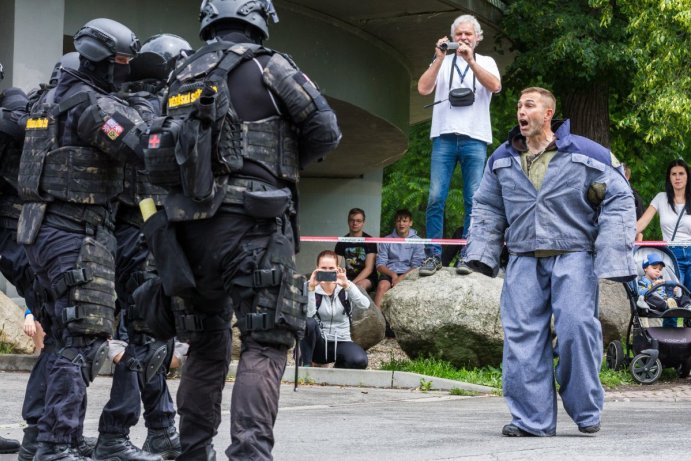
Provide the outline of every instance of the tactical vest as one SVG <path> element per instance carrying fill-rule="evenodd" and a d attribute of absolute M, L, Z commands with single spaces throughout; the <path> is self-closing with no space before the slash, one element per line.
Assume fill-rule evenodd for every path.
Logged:
<path fill-rule="evenodd" d="M 118 200 L 130 206 L 138 206 L 139 202 L 145 198 L 152 198 L 157 206 L 162 206 L 165 197 L 167 193 L 164 188 L 151 184 L 148 172 L 140 167 L 128 161 L 124 166 L 123 173 L 123 191 L 118 196 Z"/>
<path fill-rule="evenodd" d="M 215 109 L 216 118 L 212 128 L 212 167 L 214 176 L 223 176 L 241 170 L 245 160 L 250 160 L 261 165 L 279 179 L 294 183 L 298 181 L 298 149 L 297 134 L 292 124 L 277 115 L 263 120 L 250 122 L 240 120 L 230 100 L 227 86 L 228 76 L 238 65 L 259 55 L 273 55 L 275 51 L 253 44 L 234 44 L 218 42 L 204 47 L 192 56 L 172 75 L 167 101 L 167 114 L 175 118 L 184 119 L 197 109 L 195 103 L 199 98 L 205 85 L 210 84 L 218 96 Z M 145 156 L 153 152 L 145 150 Z M 171 162 L 160 161 L 165 165 Z"/>
<path fill-rule="evenodd" d="M 19 167 L 19 179 L 18 190 L 21 198 L 26 201 L 37 202 L 49 202 L 57 200 L 80 204 L 103 205 L 108 203 L 123 190 L 123 169 L 121 163 L 95 148 L 79 146 L 60 146 L 59 139 L 58 124 L 60 116 L 76 106 L 94 99 L 93 95 L 83 92 L 69 98 L 59 104 L 53 103 L 51 94 L 31 112 L 26 124 L 26 132 L 23 150 Z"/>

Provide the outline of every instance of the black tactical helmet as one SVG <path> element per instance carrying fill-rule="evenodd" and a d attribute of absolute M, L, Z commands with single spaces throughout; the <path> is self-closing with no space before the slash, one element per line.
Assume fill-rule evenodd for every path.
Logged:
<path fill-rule="evenodd" d="M 165 80 L 174 68 L 177 59 L 184 50 L 193 50 L 191 45 L 185 39 L 173 34 L 158 34 L 148 39 L 142 46 L 138 55 L 130 62 L 131 68 L 131 75 L 130 79 L 134 81 L 138 80 L 147 79 Z"/>
<path fill-rule="evenodd" d="M 271 1 L 272 0 L 203 0 L 200 9 L 200 37 L 204 40 L 209 39 L 209 26 L 223 20 L 238 20 L 249 24 L 259 29 L 263 35 L 263 39 L 267 39 L 269 36 L 267 21 L 270 16 L 274 23 L 278 23 L 278 17 Z"/>
<path fill-rule="evenodd" d="M 80 62 L 79 59 L 79 52 L 69 52 L 62 56 L 62 57 L 55 65 L 51 74 L 49 82 L 50 85 L 55 85 L 60 77 L 60 73 L 61 69 L 66 68 L 71 69 L 78 70 Z"/>
<path fill-rule="evenodd" d="M 99 18 L 87 22 L 74 36 L 74 44 L 75 48 L 80 55 L 93 62 L 100 62 L 107 59 L 113 61 L 118 57 L 131 59 L 136 55 L 140 47 L 139 41 L 133 32 L 128 28 L 119 22 L 105 18 Z"/>

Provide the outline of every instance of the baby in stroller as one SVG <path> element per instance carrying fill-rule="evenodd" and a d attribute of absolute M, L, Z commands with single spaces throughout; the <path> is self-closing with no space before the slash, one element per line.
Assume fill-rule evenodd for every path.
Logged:
<path fill-rule="evenodd" d="M 663 275 L 665 263 L 662 257 L 657 253 L 650 253 L 645 258 L 642 263 L 644 275 L 639 278 L 638 283 L 638 294 L 643 297 L 646 304 L 655 311 L 663 312 L 669 309 L 674 309 L 679 307 L 687 309 L 691 307 L 691 298 L 673 281 L 668 282 Z M 668 317 L 663 320 L 663 327 L 677 327 L 677 319 Z"/>

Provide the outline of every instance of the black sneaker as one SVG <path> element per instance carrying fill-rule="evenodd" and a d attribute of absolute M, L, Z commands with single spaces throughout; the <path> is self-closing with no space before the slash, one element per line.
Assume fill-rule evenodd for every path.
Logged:
<path fill-rule="evenodd" d="M 462 260 L 460 258 L 456 265 L 456 273 L 459 275 L 468 275 L 472 273 L 474 271 Z"/>
<path fill-rule="evenodd" d="M 524 430 L 512 424 L 506 424 L 502 429 L 502 435 L 509 437 L 534 437 L 535 435 Z"/>
<path fill-rule="evenodd" d="M 435 256 L 432 256 L 425 259 L 419 269 L 419 276 L 430 276 L 437 272 L 442 267 L 441 260 Z"/>
<path fill-rule="evenodd" d="M 594 434 L 600 431 L 601 428 L 600 423 L 596 423 L 596 424 L 588 426 L 579 426 L 578 428 L 581 433 L 588 434 Z"/>

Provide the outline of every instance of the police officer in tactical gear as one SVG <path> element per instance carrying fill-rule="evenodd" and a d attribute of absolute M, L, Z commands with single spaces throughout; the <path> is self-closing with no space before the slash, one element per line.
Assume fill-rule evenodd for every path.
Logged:
<path fill-rule="evenodd" d="M 183 460 L 216 460 L 212 442 L 221 418 L 221 395 L 229 367 L 231 305 L 235 310 L 243 342 L 231 405 L 231 445 L 225 453 L 231 460 L 272 460 L 273 426 L 277 415 L 280 381 L 286 365 L 286 352 L 304 331 L 306 302 L 303 277 L 296 273 L 294 262 L 298 168 L 323 157 L 337 146 L 341 136 L 333 111 L 314 84 L 284 55 L 261 45 L 268 36 L 267 18 L 278 19 L 269 0 L 205 0 L 201 6 L 201 36 L 208 43 L 178 66 L 169 79 L 167 115 L 178 122 L 179 135 L 175 149 L 164 148 L 165 131 L 175 123 L 153 123 L 144 157 L 151 176 L 168 182 L 170 192 L 164 203 L 166 220 L 157 234 L 146 227 L 158 217 L 155 214 L 143 227 L 157 262 L 164 292 L 173 297 L 172 308 L 177 334 L 188 338 L 190 346 L 177 397 Z M 165 267 L 158 257 L 166 227 L 173 229 L 185 259 Z M 180 280 L 179 273 L 189 270 L 194 280 Z M 176 175 L 166 175 L 170 165 L 176 165 Z M 185 300 L 181 306 L 175 299 Z"/>
<path fill-rule="evenodd" d="M 6 255 L 15 255 L 24 262 L 24 268 L 28 267 L 23 249 L 16 246 L 16 220 L 18 216 L 18 208 L 14 206 L 15 200 L 7 200 L 8 190 L 11 197 L 16 197 L 16 188 L 8 184 L 4 174 L 0 172 L 1 177 L 0 184 L 0 270 L 9 281 L 17 286 L 16 281 L 11 278 L 13 274 L 17 272 L 12 259 Z M 12 158 L 18 168 L 18 163 L 21 143 L 22 132 L 15 120 L 12 119 L 12 112 L 21 106 L 22 100 L 26 106 L 26 97 L 20 89 L 10 89 L 0 92 L 0 170 L 7 170 L 8 158 Z M 4 438 L 0 436 L 0 453 L 16 453 L 20 446 L 18 441 Z M 0 81 L 4 78 L 3 66 L 0 62 Z M 20 135 L 18 140 L 14 134 Z M 16 169 L 14 177 L 16 182 Z M 14 96 L 12 90 L 16 90 Z M 13 242 L 13 233 L 15 237 Z"/>
<path fill-rule="evenodd" d="M 99 433 L 127 435 L 139 419 L 142 401 L 148 435 L 143 447 L 145 451 L 162 456 L 166 459 L 175 459 L 180 453 L 180 441 L 175 425 L 175 409 L 167 386 L 165 373 L 173 352 L 173 344 L 155 340 L 145 322 L 142 310 L 151 307 L 135 305 L 132 295 L 134 290 L 146 280 L 155 275 L 155 267 L 145 242 L 140 238 L 143 219 L 138 207 L 138 202 L 149 196 L 161 206 L 166 190 L 151 185 L 138 162 L 126 162 L 124 189 L 119 195 L 115 224 L 117 247 L 115 262 L 115 284 L 120 312 L 127 329 L 127 336 L 118 338 L 128 343 L 123 356 L 115 366 L 110 400 L 104 408 L 99 421 Z M 149 120 L 155 115 L 160 115 L 161 100 L 164 96 L 165 81 L 181 51 L 192 49 L 188 42 L 173 34 L 160 34 L 146 41 L 130 64 L 132 72 L 119 95 L 140 112 L 143 119 Z M 113 441 L 102 437 L 94 452 L 94 459 L 144 460 L 153 458 L 118 440 Z"/>
<path fill-rule="evenodd" d="M 38 432 L 37 421 L 43 414 L 45 403 L 45 375 L 39 371 L 45 372 L 45 367 L 39 365 L 51 355 L 43 348 L 38 360 L 39 364 L 35 365 L 37 372 L 32 374 L 28 383 L 22 410 L 22 417 L 28 423 L 24 430 L 24 434 L 18 456 L 18 461 L 32 461 L 36 452 Z M 27 111 L 37 104 L 42 104 L 45 99 L 56 85 L 63 68 L 68 68 L 76 70 L 79 68 L 79 56 L 77 52 L 65 54 L 55 65 L 48 84 L 40 84 L 38 88 L 30 92 L 28 105 L 24 105 L 17 113 L 22 115 L 19 122 L 22 144 L 24 137 L 24 129 L 28 115 Z M 72 446 L 82 456 L 86 457 L 90 456 L 97 440 L 92 437 L 86 437 L 81 433 L 82 427 L 73 439 Z M 26 303 L 38 320 L 46 322 L 41 304 L 43 301 L 35 288 L 24 293 Z M 25 262 L 12 258 L 15 273 L 18 268 L 27 267 L 26 271 L 30 272 L 30 280 L 34 283 L 36 278 L 25 255 L 24 247 L 19 245 Z M 13 171 L 14 183 L 16 184 L 22 147 L 20 143 L 15 167 L 9 169 Z M 21 209 L 21 203 L 17 197 L 18 205 L 15 219 L 18 219 Z M 16 223 L 15 221 L 14 234 L 14 241 L 16 245 Z"/>
<path fill-rule="evenodd" d="M 38 444 L 34 460 L 88 460 L 72 447 L 72 443 L 82 432 L 86 401 L 86 387 L 94 378 L 107 355 L 107 338 L 113 330 L 115 300 L 112 219 L 114 199 L 122 188 L 124 159 L 137 158 L 143 121 L 136 112 L 109 94 L 128 74 L 128 61 L 136 55 L 139 44 L 134 34 L 124 25 L 108 19 L 97 19 L 89 22 L 76 33 L 74 43 L 80 58 L 79 70 L 63 68 L 56 86 L 33 108 L 26 122 L 26 134 L 19 169 L 18 191 L 24 202 L 18 225 L 17 240 L 23 244 L 45 302 L 42 323 L 46 331 L 45 356 L 33 369 L 27 394 L 33 389 L 42 388 L 45 400 L 44 409 L 37 421 Z"/>

